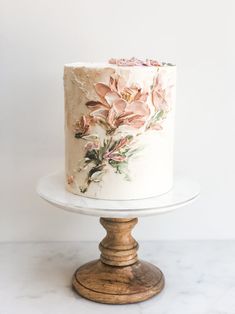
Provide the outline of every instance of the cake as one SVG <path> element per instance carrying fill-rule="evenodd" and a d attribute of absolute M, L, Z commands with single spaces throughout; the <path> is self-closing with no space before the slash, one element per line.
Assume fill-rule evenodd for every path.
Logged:
<path fill-rule="evenodd" d="M 169 191 L 173 185 L 173 152 L 174 130 L 175 94 L 175 81 L 176 67 L 171 64 L 148 59 L 143 61 L 134 58 L 130 59 L 112 59 L 105 63 L 78 63 L 66 64 L 64 68 L 65 114 L 65 157 L 66 189 L 70 192 L 82 196 L 100 199 L 119 200 L 127 200 L 145 198 L 160 195 Z"/>

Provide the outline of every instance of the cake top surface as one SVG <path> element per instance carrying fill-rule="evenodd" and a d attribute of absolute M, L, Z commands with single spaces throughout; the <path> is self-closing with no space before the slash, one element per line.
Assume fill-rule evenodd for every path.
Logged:
<path fill-rule="evenodd" d="M 129 59 L 121 58 L 120 59 L 112 58 L 107 62 L 97 62 L 99 63 L 91 62 L 78 62 L 67 64 L 64 65 L 67 67 L 81 67 L 94 68 L 115 67 L 160 67 L 171 66 L 175 66 L 174 64 L 165 62 L 161 62 L 156 60 L 150 59 L 141 60 L 133 57 Z"/>

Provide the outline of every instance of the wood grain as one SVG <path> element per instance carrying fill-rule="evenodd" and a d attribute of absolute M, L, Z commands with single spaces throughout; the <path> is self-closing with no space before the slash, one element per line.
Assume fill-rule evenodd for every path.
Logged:
<path fill-rule="evenodd" d="M 137 256 L 138 244 L 132 236 L 131 231 L 135 225 L 138 221 L 138 218 L 132 219 L 114 219 L 100 218 L 100 221 L 104 228 L 106 229 L 107 233 L 106 237 L 102 240 L 99 246 L 101 253 L 100 259 L 106 264 L 116 266 L 127 266 L 132 264 L 137 261 Z"/>
<path fill-rule="evenodd" d="M 101 218 L 100 221 L 106 230 L 108 235 L 101 241 L 99 247 L 101 252 L 101 256 L 100 260 L 96 260 L 88 263 L 80 267 L 75 273 L 73 279 L 73 287 L 80 295 L 86 298 L 100 303 L 117 304 L 123 304 L 139 302 L 147 299 L 159 293 L 164 288 L 164 277 L 161 271 L 155 266 L 149 263 L 137 260 L 137 253 L 138 245 L 131 234 L 131 230 L 137 222 L 137 218 L 131 219 L 117 219 Z"/>

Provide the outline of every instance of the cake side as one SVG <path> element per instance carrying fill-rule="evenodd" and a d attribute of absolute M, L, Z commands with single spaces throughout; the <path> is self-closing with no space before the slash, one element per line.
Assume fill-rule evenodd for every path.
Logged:
<path fill-rule="evenodd" d="M 66 187 L 68 191 L 82 196 L 104 199 L 135 199 L 149 197 L 165 193 L 173 186 L 173 152 L 175 97 L 175 75 L 176 67 L 171 65 L 157 66 L 121 66 L 117 64 L 78 64 L 65 65 L 64 72 L 65 104 L 65 131 Z"/>

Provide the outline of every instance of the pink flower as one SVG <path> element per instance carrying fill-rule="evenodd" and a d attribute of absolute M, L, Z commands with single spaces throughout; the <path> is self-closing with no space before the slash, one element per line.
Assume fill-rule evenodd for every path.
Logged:
<path fill-rule="evenodd" d="M 165 112 L 169 112 L 171 105 L 172 99 L 171 94 L 171 90 L 173 86 L 174 85 L 169 85 L 167 79 L 166 75 L 168 75 L 164 72 L 160 72 L 154 82 L 154 84 L 152 92 L 152 102 L 157 112 L 158 111 L 162 110 Z"/>
<path fill-rule="evenodd" d="M 83 115 L 80 119 L 81 120 L 77 120 L 74 125 L 74 131 L 76 134 L 75 136 L 78 138 L 88 134 L 88 132 L 90 128 L 91 120 L 92 120 L 91 117 Z"/>
<path fill-rule="evenodd" d="M 151 122 L 148 127 L 148 129 L 159 131 L 163 129 L 162 125 L 158 122 Z"/>
<path fill-rule="evenodd" d="M 111 58 L 109 61 L 110 64 L 114 64 L 120 66 L 162 66 L 162 63 L 156 60 L 146 59 L 147 60 L 142 60 L 132 57 L 134 58 L 128 59 L 123 58 L 119 59 Z"/>
<path fill-rule="evenodd" d="M 67 183 L 70 185 L 74 183 L 74 176 L 70 175 L 71 176 L 67 175 Z"/>
<path fill-rule="evenodd" d="M 92 149 L 96 150 L 100 148 L 100 144 L 97 142 L 88 142 L 85 146 L 85 150 L 94 150 Z"/>
<path fill-rule="evenodd" d="M 113 153 L 106 157 L 104 156 L 105 159 L 112 160 L 119 162 L 122 162 L 126 160 L 127 158 L 124 156 L 117 153 L 118 154 Z"/>
<path fill-rule="evenodd" d="M 121 149 L 125 147 L 129 144 L 130 140 L 130 139 L 126 137 L 121 139 L 120 139 L 118 143 L 115 145 L 113 149 L 106 152 L 105 153 L 103 157 L 105 158 L 103 159 L 118 161 L 118 162 L 122 162 L 126 160 L 127 159 L 126 156 L 122 155 L 120 151 Z"/>
<path fill-rule="evenodd" d="M 150 113 L 149 107 L 146 102 L 148 96 L 147 92 L 142 91 L 142 89 L 136 86 L 132 87 L 126 87 L 125 81 L 120 77 L 116 78 L 110 77 L 110 81 L 108 85 L 101 83 L 95 84 L 95 88 L 96 92 L 100 99 L 100 101 L 90 101 L 86 104 L 91 111 L 90 115 L 99 121 L 104 124 L 108 123 L 109 127 L 113 130 L 122 125 L 128 125 L 134 128 L 138 128 L 142 127 L 145 123 Z"/>

